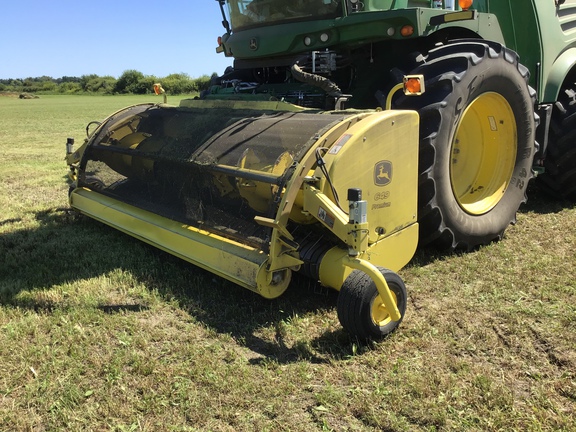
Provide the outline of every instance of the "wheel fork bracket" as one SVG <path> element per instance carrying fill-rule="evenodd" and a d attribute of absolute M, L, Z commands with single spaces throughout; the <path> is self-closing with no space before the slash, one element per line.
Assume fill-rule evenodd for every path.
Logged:
<path fill-rule="evenodd" d="M 356 270 L 359 270 L 367 274 L 374 282 L 378 292 L 389 314 L 392 321 L 398 321 L 401 319 L 401 315 L 394 300 L 389 287 L 384 277 L 378 269 L 378 268 L 365 260 L 354 257 L 348 257 L 343 259 L 343 264 L 346 266 Z"/>

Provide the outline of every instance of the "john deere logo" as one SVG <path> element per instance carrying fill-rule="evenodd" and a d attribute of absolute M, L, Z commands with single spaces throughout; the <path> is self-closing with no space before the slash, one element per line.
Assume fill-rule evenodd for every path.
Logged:
<path fill-rule="evenodd" d="M 375 165 L 374 172 L 374 181 L 375 185 L 380 186 L 385 186 L 392 182 L 392 163 L 389 161 L 380 161 Z"/>
<path fill-rule="evenodd" d="M 250 49 L 254 51 L 258 50 L 258 40 L 256 38 L 252 38 L 251 40 L 250 38 L 250 44 L 249 42 Z"/>

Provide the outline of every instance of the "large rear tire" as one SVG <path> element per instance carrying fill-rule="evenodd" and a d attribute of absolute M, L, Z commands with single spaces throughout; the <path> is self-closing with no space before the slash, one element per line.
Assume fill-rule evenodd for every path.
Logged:
<path fill-rule="evenodd" d="M 549 140 L 544 162 L 545 173 L 537 177 L 539 185 L 548 193 L 556 197 L 576 201 L 576 88 L 565 88 L 559 95 L 558 100 L 554 106 L 549 131 Z"/>
<path fill-rule="evenodd" d="M 526 199 L 525 191 L 530 178 L 535 146 L 536 117 L 534 111 L 535 92 L 528 85 L 529 71 L 519 63 L 517 54 L 499 44 L 486 41 L 464 40 L 437 47 L 424 56 L 416 57 L 420 63 L 410 74 L 424 74 L 426 91 L 421 97 L 400 97 L 394 107 L 418 110 L 420 117 L 419 203 L 420 245 L 430 244 L 445 249 L 471 249 L 500 238 L 509 224 L 515 222 L 517 209 Z"/>

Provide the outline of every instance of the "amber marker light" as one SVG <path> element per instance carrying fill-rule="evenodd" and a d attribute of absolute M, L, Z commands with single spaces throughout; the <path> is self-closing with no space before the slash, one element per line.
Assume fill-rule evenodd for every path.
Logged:
<path fill-rule="evenodd" d="M 462 10 L 468 10 L 472 5 L 473 4 L 473 0 L 459 0 L 459 5 Z"/>
<path fill-rule="evenodd" d="M 405 95 L 420 95 L 424 93 L 424 75 L 408 75 L 403 78 L 404 90 Z"/>
<path fill-rule="evenodd" d="M 414 27 L 410 25 L 406 25 L 401 28 L 400 33 L 403 37 L 408 37 L 414 34 Z"/>
<path fill-rule="evenodd" d="M 421 87 L 420 82 L 418 79 L 412 78 L 410 80 L 409 78 L 405 84 L 405 86 L 406 92 L 414 94 L 416 93 L 420 93 L 421 91 Z"/>
<path fill-rule="evenodd" d="M 222 38 L 220 35 L 217 39 L 218 47 L 217 45 L 216 51 L 217 53 L 221 53 L 224 52 L 224 48 L 222 42 Z"/>

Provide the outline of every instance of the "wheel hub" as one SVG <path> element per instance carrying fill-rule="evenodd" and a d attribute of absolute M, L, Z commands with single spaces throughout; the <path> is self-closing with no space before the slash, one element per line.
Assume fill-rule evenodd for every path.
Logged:
<path fill-rule="evenodd" d="M 372 304 L 371 313 L 372 320 L 376 325 L 381 327 L 386 325 L 392 321 L 389 313 L 384 304 L 379 294 L 374 299 Z M 397 297 L 395 293 L 391 290 L 390 292 L 392 296 L 395 303 L 397 304 Z"/>
<path fill-rule="evenodd" d="M 494 92 L 487 92 L 476 98 L 471 104 L 467 106 L 458 125 L 451 147 L 450 174 L 452 188 L 455 198 L 462 209 L 472 215 L 482 215 L 493 209 L 501 200 L 511 180 L 515 163 L 517 143 L 517 130 L 514 114 L 507 100 L 499 94 Z"/>

